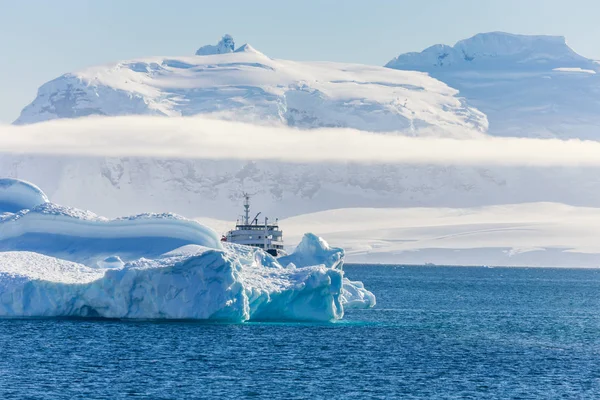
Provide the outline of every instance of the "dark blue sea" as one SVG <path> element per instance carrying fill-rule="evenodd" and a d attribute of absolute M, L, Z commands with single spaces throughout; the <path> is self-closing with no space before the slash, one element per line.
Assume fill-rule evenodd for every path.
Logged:
<path fill-rule="evenodd" d="M 378 305 L 372 310 L 348 311 L 343 322 L 326 324 L 271 323 L 223 324 L 184 322 L 142 322 L 94 320 L 16 319 L 0 320 L 0 399 L 109 399 L 132 398 L 166 399 L 183 398 L 333 399 L 356 398 L 450 399 L 466 398 L 539 399 L 569 398 L 586 399 L 600 398 L 600 270 L 371 266 L 346 266 L 347 276 L 354 280 L 361 280 L 377 295 Z"/>

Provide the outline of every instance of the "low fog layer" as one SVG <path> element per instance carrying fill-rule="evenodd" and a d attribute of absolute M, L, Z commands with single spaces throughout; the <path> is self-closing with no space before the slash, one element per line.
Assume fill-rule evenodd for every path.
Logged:
<path fill-rule="evenodd" d="M 600 166 L 600 142 L 576 140 L 480 137 L 473 139 L 459 139 L 432 137 L 410 137 L 403 134 L 379 134 L 349 129 L 326 129 L 302 130 L 280 126 L 265 126 L 203 118 L 119 117 L 106 118 L 95 117 L 72 120 L 57 120 L 25 126 L 0 125 L 0 148 L 3 153 L 103 156 L 128 156 L 201 159 L 278 160 L 307 163 L 316 162 L 395 163 L 472 165 Z"/>

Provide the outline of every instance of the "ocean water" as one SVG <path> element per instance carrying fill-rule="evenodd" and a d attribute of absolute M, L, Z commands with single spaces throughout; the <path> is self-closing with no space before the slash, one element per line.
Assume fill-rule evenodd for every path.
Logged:
<path fill-rule="evenodd" d="M 371 266 L 346 266 L 347 276 L 362 282 L 377 295 L 378 305 L 372 310 L 348 311 L 343 322 L 323 324 L 275 323 L 219 324 L 215 323 L 44 319 L 0 319 L 0 399 L 239 398 L 277 399 L 400 398 L 408 399 L 499 398 L 527 399 L 574 398 L 587 399 L 600 398 L 600 270 Z"/>

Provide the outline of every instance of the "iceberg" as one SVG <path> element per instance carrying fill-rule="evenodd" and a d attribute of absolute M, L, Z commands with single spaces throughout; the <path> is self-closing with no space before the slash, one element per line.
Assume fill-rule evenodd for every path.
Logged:
<path fill-rule="evenodd" d="M 13 179 L 2 179 L 0 183 L 0 317 L 85 317 L 161 319 L 209 319 L 238 322 L 259 320 L 328 321 L 342 319 L 345 308 L 370 307 L 375 306 L 375 296 L 364 288 L 361 282 L 352 282 L 343 275 L 344 250 L 327 245 L 326 241 L 312 234 L 306 234 L 295 251 L 288 256 L 277 259 L 259 249 L 221 242 L 216 232 L 201 224 L 174 214 L 143 214 L 126 218 L 108 219 L 90 212 L 53 204 L 36 185 Z"/>
<path fill-rule="evenodd" d="M 28 182 L 16 179 L 0 179 L 0 214 L 10 212 L 17 212 L 24 209 L 30 209 L 42 204 L 49 202 L 47 197 L 40 188 Z"/>

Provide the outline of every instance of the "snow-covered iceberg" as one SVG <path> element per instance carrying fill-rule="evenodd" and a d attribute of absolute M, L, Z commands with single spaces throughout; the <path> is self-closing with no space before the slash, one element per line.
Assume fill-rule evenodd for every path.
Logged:
<path fill-rule="evenodd" d="M 41 189 L 31 183 L 15 179 L 0 179 L 0 214 L 8 212 L 14 213 L 24 209 L 30 209 L 50 201 L 48 199 Z"/>
<path fill-rule="evenodd" d="M 359 282 L 352 282 L 345 277 L 342 269 L 344 253 L 342 249 L 330 247 L 323 239 L 307 233 L 295 252 L 277 260 L 259 249 L 222 243 L 214 231 L 198 223 L 173 214 L 148 214 L 110 220 L 89 212 L 52 204 L 38 187 L 26 182 L 5 179 L 0 182 L 0 316 L 60 316 L 126 318 L 207 319 L 233 321 L 264 320 L 297 320 L 326 321 L 343 318 L 344 307 L 373 307 L 376 298 Z"/>

